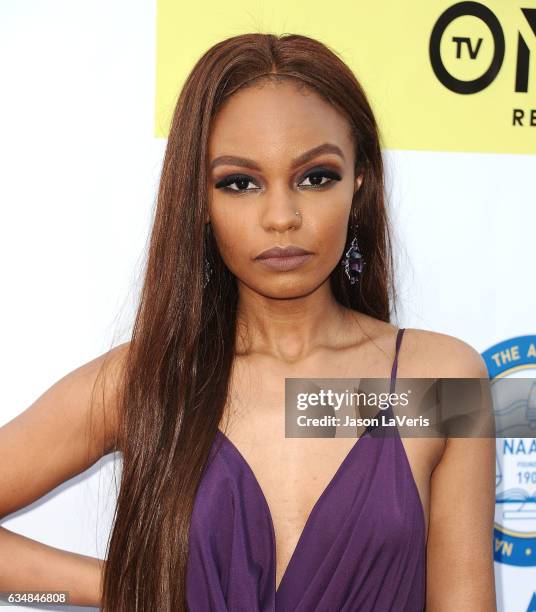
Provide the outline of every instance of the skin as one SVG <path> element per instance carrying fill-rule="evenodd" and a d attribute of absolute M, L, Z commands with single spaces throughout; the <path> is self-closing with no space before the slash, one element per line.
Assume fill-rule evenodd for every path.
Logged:
<path fill-rule="evenodd" d="M 261 83 L 237 92 L 216 115 L 209 143 L 209 209 L 206 221 L 210 221 L 222 257 L 237 279 L 239 293 L 237 351 L 231 389 L 222 428 L 252 469 L 267 500 L 274 524 L 277 554 L 276 587 L 280 583 L 310 512 L 356 439 L 284 438 L 284 377 L 390 377 L 397 327 L 342 307 L 332 296 L 328 277 L 343 256 L 352 197 L 362 184 L 363 176 L 354 176 L 354 148 L 348 123 L 338 111 L 316 94 L 287 81 Z M 494 439 L 473 439 L 403 438 L 403 442 L 423 508 L 427 538 L 427 610 L 496 610 L 491 545 L 494 499 Z M 407 329 L 399 356 L 398 377 L 487 377 L 486 367 L 478 352 L 457 338 L 423 330 Z M 314 253 L 309 261 L 292 271 L 274 271 L 265 267 L 254 258 L 267 247 L 297 245 Z M 296 166 L 293 159 L 326 143 L 337 146 L 343 156 L 325 151 Z M 319 167 L 337 171 L 340 181 L 322 177 Z M 224 187 L 226 177 L 239 173 L 242 178 Z M 453 568 L 447 577 L 443 571 L 445 566 Z M 461 500 L 454 509 L 451 499 Z"/>
<path fill-rule="evenodd" d="M 361 185 L 363 176 L 354 177 L 354 152 L 347 122 L 317 95 L 299 91 L 291 84 L 268 85 L 247 89 L 235 95 L 216 118 L 209 144 L 211 165 L 230 155 L 250 158 L 258 163 L 260 170 L 253 170 L 240 164 L 220 163 L 212 170 L 210 189 L 210 219 L 222 258 L 237 278 L 240 288 L 240 311 L 247 321 L 256 308 L 275 307 L 274 313 L 281 320 L 266 319 L 267 329 L 259 318 L 251 327 L 268 339 L 285 336 L 285 342 L 279 342 L 278 355 L 288 360 L 303 358 L 308 342 L 306 328 L 301 327 L 292 333 L 294 322 L 284 317 L 297 309 L 308 312 L 316 304 L 330 303 L 333 311 L 337 309 L 325 280 L 338 263 L 344 249 L 352 196 Z M 254 259 L 261 251 L 276 245 L 285 246 L 293 244 L 313 252 L 314 256 L 302 267 L 283 273 L 271 271 Z M 325 142 L 337 147 L 345 159 L 333 152 L 317 155 L 311 160 L 293 167 L 292 160 Z M 221 180 L 237 171 L 251 179 L 230 185 L 226 189 L 217 186 Z M 319 167 L 337 172 L 341 181 L 322 175 Z M 289 333 L 294 337 L 289 351 Z M 307 113 L 308 121 L 303 121 L 303 113 Z"/>
<path fill-rule="evenodd" d="M 211 134 L 209 163 L 221 155 L 247 157 L 258 164 L 256 172 L 237 165 L 220 166 L 210 175 L 208 213 L 222 256 L 237 278 L 239 289 L 239 322 L 238 349 L 222 428 L 249 463 L 267 499 L 276 535 L 276 582 L 278 586 L 310 511 L 355 441 L 351 438 L 284 438 L 284 377 L 389 377 L 397 327 L 341 307 L 329 292 L 328 275 L 342 257 L 352 195 L 363 181 L 353 173 L 352 143 L 346 122 L 333 108 L 315 95 L 285 83 L 239 91 L 218 114 Z M 479 612 L 496 610 L 491 539 L 494 508 L 495 472 L 495 439 L 472 439 L 402 438 L 425 516 L 427 539 L 426 612 Z M 26 506 L 113 451 L 119 423 L 117 391 L 129 343 L 124 343 L 64 376 L 42 394 L 29 408 L 0 428 L 0 519 Z M 68 590 L 74 605 L 100 606 L 103 561 L 54 548 L 0 527 L 0 590 Z M 398 378 L 487 377 L 486 367 L 478 352 L 459 339 L 444 334 L 407 328 L 399 355 Z M 293 271 L 273 272 L 252 260 L 260 251 L 275 245 L 297 244 L 315 253 L 310 262 Z M 323 190 L 303 186 L 302 178 L 310 168 L 329 164 L 342 178 Z M 258 190 L 236 196 L 215 187 L 227 173 L 250 173 Z M 339 147 L 345 159 L 327 152 L 291 170 L 292 159 L 327 141 Z M 108 365 L 108 383 L 94 394 L 103 401 L 91 410 L 90 394 L 104 360 Z"/>

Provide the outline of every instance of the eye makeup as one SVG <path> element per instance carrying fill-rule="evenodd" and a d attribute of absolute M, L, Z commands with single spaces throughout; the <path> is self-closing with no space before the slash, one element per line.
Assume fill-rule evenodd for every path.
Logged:
<path fill-rule="evenodd" d="M 233 173 L 220 180 L 215 184 L 215 188 L 236 194 L 241 194 L 256 191 L 260 189 L 256 181 L 252 176 L 242 173 Z M 308 180 L 309 184 L 303 185 L 302 188 L 320 190 L 327 188 L 335 182 L 342 179 L 341 175 L 335 171 L 325 167 L 315 167 L 303 175 L 298 186 L 304 181 Z M 254 188 L 247 188 L 251 183 L 257 186 Z M 322 182 L 317 182 L 318 178 L 322 181 L 327 178 L 329 180 Z M 237 188 L 230 187 L 235 184 Z"/>

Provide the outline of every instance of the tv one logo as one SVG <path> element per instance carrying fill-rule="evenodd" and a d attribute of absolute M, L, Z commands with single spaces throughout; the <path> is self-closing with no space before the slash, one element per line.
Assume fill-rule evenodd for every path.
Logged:
<path fill-rule="evenodd" d="M 429 43 L 429 56 L 435 76 L 448 89 L 457 94 L 475 94 L 487 88 L 497 77 L 502 67 L 505 55 L 505 36 L 500 21 L 490 8 L 478 2 L 464 1 L 450 6 L 438 18 L 432 30 Z M 446 42 L 450 44 L 455 61 L 461 64 L 469 62 L 475 63 L 483 51 L 490 51 L 484 46 L 492 44 L 491 61 L 486 69 L 476 78 L 469 80 L 461 79 L 449 72 L 441 56 L 441 44 L 446 30 L 455 19 L 471 16 L 481 20 L 489 29 L 491 36 L 484 39 L 480 37 L 472 38 L 461 34 L 452 36 Z M 529 44 L 518 29 L 517 34 L 517 47 L 514 51 L 515 55 L 515 79 L 513 84 L 515 93 L 528 93 L 530 57 Z M 532 44 L 536 41 L 536 8 L 521 8 L 520 13 L 529 25 L 534 37 Z M 525 114 L 523 109 L 513 109 L 513 125 L 523 125 Z M 532 109 L 530 115 L 530 125 L 536 126 L 536 109 Z"/>

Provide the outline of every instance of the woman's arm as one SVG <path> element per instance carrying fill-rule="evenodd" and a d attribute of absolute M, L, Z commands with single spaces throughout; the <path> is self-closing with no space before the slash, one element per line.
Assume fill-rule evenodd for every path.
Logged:
<path fill-rule="evenodd" d="M 104 564 L 103 560 L 55 548 L 0 527 L 0 591 L 19 593 L 31 591 L 62 592 L 68 591 L 68 604 L 99 607 L 101 600 L 101 580 Z"/>
<path fill-rule="evenodd" d="M 493 529 L 495 502 L 495 471 L 496 451 L 495 438 L 448 438 L 441 459 L 432 474 L 431 485 L 429 537 L 427 551 L 427 612 L 496 612 L 496 601 L 493 554 Z M 488 378 L 487 368 L 479 353 L 466 344 L 454 338 L 443 339 L 441 353 L 441 378 Z"/>
<path fill-rule="evenodd" d="M 0 519 L 38 499 L 61 483 L 86 470 L 104 455 L 115 450 L 116 436 L 118 424 L 117 393 L 121 370 L 128 344 L 125 343 L 74 370 L 59 380 L 22 413 L 0 428 Z M 0 527 L 0 591 L 68 591 L 71 604 L 100 606 L 102 560 L 54 548 Z M 105 376 L 98 376 L 102 366 Z"/>

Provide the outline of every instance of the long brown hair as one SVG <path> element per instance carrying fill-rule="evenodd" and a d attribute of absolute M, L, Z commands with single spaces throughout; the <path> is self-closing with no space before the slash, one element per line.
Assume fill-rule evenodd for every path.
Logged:
<path fill-rule="evenodd" d="M 235 348 L 237 289 L 236 279 L 222 261 L 209 225 L 204 225 L 207 213 L 207 145 L 213 119 L 221 105 L 237 90 L 263 78 L 287 78 L 318 93 L 347 118 L 355 141 L 356 172 L 364 172 L 364 180 L 352 203 L 350 223 L 358 223 L 359 246 L 367 265 L 358 284 L 350 285 L 340 264 L 333 270 L 329 282 L 339 303 L 386 322 L 390 320 L 390 290 L 394 296 L 392 251 L 384 193 L 384 172 L 378 127 L 362 87 L 350 69 L 331 48 L 307 36 L 252 33 L 236 36 L 219 42 L 203 54 L 185 81 L 175 108 L 166 149 L 140 299 L 124 368 L 120 397 L 121 418 L 116 448 L 122 453 L 122 473 L 103 581 L 102 609 L 107 612 L 160 611 L 187 611 L 186 586 L 189 526 L 195 495 L 226 404 Z M 214 271 L 204 289 L 205 257 Z M 346 251 L 354 234 L 349 223 Z"/>

